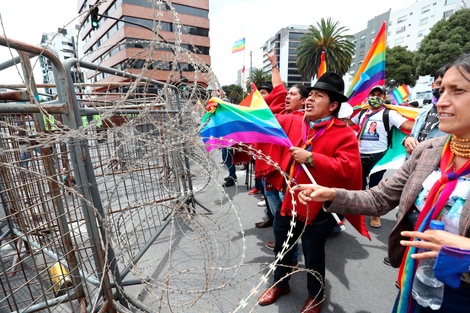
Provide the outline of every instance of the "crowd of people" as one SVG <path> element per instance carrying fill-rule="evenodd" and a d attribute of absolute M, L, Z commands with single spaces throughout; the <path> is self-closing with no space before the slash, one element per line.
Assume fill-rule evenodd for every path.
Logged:
<path fill-rule="evenodd" d="M 344 80 L 335 72 L 325 72 L 310 89 L 302 85 L 294 85 L 287 90 L 281 80 L 274 51 L 267 54 L 272 66 L 272 86 L 260 89 L 266 102 L 293 144 L 291 148 L 257 143 L 256 148 L 277 163 L 289 177 L 288 181 L 274 166 L 260 158 L 255 161 L 255 176 L 259 183 L 251 193 L 262 192 L 269 207 L 269 213 L 262 227 L 273 227 L 274 241 L 267 243 L 267 247 L 272 248 L 277 258 L 272 285 L 260 295 L 258 303 L 263 306 L 275 303 L 278 298 L 289 293 L 290 272 L 298 265 L 298 241 L 301 243 L 307 277 L 308 295 L 301 312 L 320 313 L 325 299 L 325 243 L 333 227 L 346 218 L 358 232 L 370 239 L 364 216 L 370 216 L 370 227 L 381 227 L 380 217 L 398 207 L 397 222 L 390 235 L 386 263 L 399 269 L 399 290 L 396 302 L 390 305 L 392 312 L 468 312 L 470 307 L 470 274 L 469 269 L 470 237 L 470 148 L 470 53 L 439 69 L 434 76 L 432 103 L 420 109 L 418 116 L 413 121 L 385 107 L 386 93 L 384 86 L 375 86 L 370 89 L 366 109 L 350 118 L 338 115 L 342 106 L 348 99 L 344 94 Z M 454 281 L 444 275 L 440 276 L 444 284 L 444 299 L 440 308 L 435 311 L 419 305 L 412 296 L 410 290 L 416 265 L 415 260 L 435 257 L 450 250 L 464 256 L 454 260 L 459 266 L 449 267 Z M 405 163 L 391 176 L 383 180 L 384 171 L 369 174 L 390 146 L 390 130 L 393 126 L 411 133 L 402 142 L 408 154 Z M 430 221 L 436 219 L 445 223 L 445 230 L 429 230 Z"/>

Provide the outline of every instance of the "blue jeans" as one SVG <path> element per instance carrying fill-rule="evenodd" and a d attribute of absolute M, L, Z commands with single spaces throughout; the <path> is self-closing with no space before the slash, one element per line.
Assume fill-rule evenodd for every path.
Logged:
<path fill-rule="evenodd" d="M 301 235 L 302 243 L 302 247 L 305 260 L 305 268 L 315 271 L 315 275 L 307 273 L 307 287 L 309 296 L 320 299 L 324 296 L 324 292 L 322 285 L 325 279 L 325 245 L 331 226 L 327 217 L 327 213 L 320 211 L 311 225 L 307 225 L 304 230 L 305 224 L 297 219 L 293 231 L 294 236 L 288 242 L 291 246 Z M 276 255 L 282 250 L 282 246 L 287 237 L 288 232 L 291 227 L 290 222 L 293 217 L 287 216 L 280 216 L 279 214 L 275 217 L 273 226 L 275 237 L 275 246 L 274 251 Z M 287 274 L 292 270 L 282 265 L 292 266 L 294 250 L 290 249 L 286 254 L 279 262 L 274 272 L 274 283 L 279 287 L 286 287 L 290 278 Z"/>
<path fill-rule="evenodd" d="M 222 148 L 222 159 L 225 165 L 227 166 L 229 174 L 229 177 L 233 178 L 234 180 L 237 179 L 236 172 L 236 166 L 232 163 L 233 153 L 234 153 L 233 148 Z"/>
<path fill-rule="evenodd" d="M 280 217 L 280 212 L 283 200 L 284 200 L 284 194 L 277 190 L 273 189 L 268 191 L 264 190 L 266 200 L 271 211 L 271 212 L 275 220 L 279 215 Z M 296 262 L 298 261 L 299 252 L 299 248 L 297 243 L 293 249 L 294 250 L 293 261 Z M 273 230 L 275 233 L 275 228 L 274 230 L 275 225 L 273 223 Z M 263 186 L 265 186 L 265 184 L 263 181 Z"/>
<path fill-rule="evenodd" d="M 275 216 L 280 212 L 281 207 L 284 196 L 282 193 L 277 190 L 266 190 L 265 188 L 264 194 L 267 202 L 268 202 L 272 215 Z M 262 186 L 265 186 L 264 182 Z"/>

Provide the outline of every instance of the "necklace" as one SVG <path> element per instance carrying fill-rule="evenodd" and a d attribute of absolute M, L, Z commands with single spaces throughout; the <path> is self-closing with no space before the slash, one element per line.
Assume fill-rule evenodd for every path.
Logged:
<path fill-rule="evenodd" d="M 452 137 L 450 144 L 450 149 L 454 155 L 468 159 L 470 158 L 470 145 L 466 144 L 460 144 L 463 142 L 470 142 L 470 139 L 461 139 L 457 138 L 454 134 Z M 461 143 L 456 143 L 459 142 Z"/>
<path fill-rule="evenodd" d="M 470 138 L 459 138 L 454 135 L 452 135 L 452 139 L 455 141 L 460 142 L 470 142 Z"/>

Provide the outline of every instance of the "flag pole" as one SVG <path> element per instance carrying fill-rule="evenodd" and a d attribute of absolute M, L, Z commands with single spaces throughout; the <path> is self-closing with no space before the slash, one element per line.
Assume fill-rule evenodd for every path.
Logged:
<path fill-rule="evenodd" d="M 245 65 L 246 47 L 246 42 L 245 45 L 243 52 L 243 57 L 242 74 L 242 83 L 243 97 L 245 97 L 246 88 L 245 77 Z"/>

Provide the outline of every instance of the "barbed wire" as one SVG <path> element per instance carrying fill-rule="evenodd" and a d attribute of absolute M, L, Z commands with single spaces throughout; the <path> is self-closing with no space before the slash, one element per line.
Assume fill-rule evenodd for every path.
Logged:
<path fill-rule="evenodd" d="M 144 46 L 129 58 L 145 60 L 142 67 L 137 70 L 132 62 L 121 65 L 120 70 L 135 73 L 138 78 L 126 83 L 126 92 L 114 93 L 115 85 L 125 83 L 108 75 L 106 83 L 94 85 L 100 92 L 90 90 L 89 83 L 77 83 L 75 89 L 89 91 L 76 95 L 87 108 L 100 111 L 91 118 L 83 117 L 83 125 L 76 130 L 55 114 L 50 113 L 39 104 L 33 86 L 25 86 L 29 97 L 41 110 L 41 115 L 17 113 L 2 114 L 0 120 L 0 165 L 3 169 L 0 183 L 5 221 L 14 222 L 24 235 L 20 241 L 34 236 L 46 262 L 51 263 L 51 254 L 43 255 L 45 247 L 71 263 L 61 237 L 70 239 L 76 252 L 76 268 L 68 268 L 69 272 L 79 270 L 84 279 L 92 280 L 97 271 L 111 275 L 115 288 L 128 299 L 132 311 L 170 312 L 254 311 L 260 291 L 266 287 L 275 268 L 292 247 L 285 243 L 279 253 L 268 262 L 254 262 L 247 254 L 247 240 L 242 209 L 237 202 L 238 187 L 233 194 L 219 183 L 223 168 L 216 160 L 221 158 L 219 148 L 208 153 L 199 134 L 200 121 L 205 112 L 205 105 L 209 97 L 207 84 L 219 91 L 220 85 L 216 76 L 199 55 L 181 46 L 182 27 L 177 12 L 170 1 L 152 0 L 155 33 L 151 41 L 135 40 L 98 47 L 102 51 L 120 50 L 130 44 Z M 153 86 L 146 80 L 154 68 L 153 52 L 165 48 L 176 52 L 171 60 L 160 60 L 159 66 L 172 69 L 166 83 L 170 86 L 185 87 L 182 97 L 182 105 L 176 113 L 166 113 L 165 109 L 173 108 L 176 93 L 166 85 L 155 93 L 146 92 Z M 93 312 L 104 303 L 98 295 L 106 276 L 97 275 L 99 281 L 95 287 L 90 282 L 67 287 L 74 291 L 82 289 Z M 272 158 L 248 144 L 237 143 L 237 151 L 247 153 L 254 159 L 268 163 L 284 176 L 286 183 L 290 187 L 288 176 Z M 164 11 L 170 13 L 175 29 L 175 43 L 162 42 L 159 34 Z M 93 175 L 85 174 L 74 166 L 74 148 L 89 153 L 84 155 L 92 166 Z M 90 207 L 99 227 L 100 246 L 92 247 L 89 220 L 83 207 Z M 183 60 L 194 69 L 194 83 L 179 79 L 178 68 L 173 65 Z M 136 286 L 121 288 L 121 277 L 112 270 L 115 265 L 129 277 L 139 282 Z M 189 194 L 210 209 L 210 214 L 184 199 Z M 11 265 L 12 278 L 17 267 L 11 255 L 0 256 Z M 96 269 L 96 254 L 103 253 L 104 267 Z M 317 273 L 296 266 L 289 275 L 302 271 L 318 277 Z M 134 105 L 139 107 L 139 113 L 118 113 Z M 18 249 L 17 238 L 1 244 Z M 66 216 L 68 229 L 61 229 L 61 215 Z M 90 195 L 95 187 L 98 192 L 99 204 Z M 104 58 L 96 65 L 105 65 L 108 59 Z M 237 296 L 227 301 L 226 293 Z M 87 70 L 78 64 L 77 71 Z M 297 222 L 293 216 L 291 227 Z"/>

